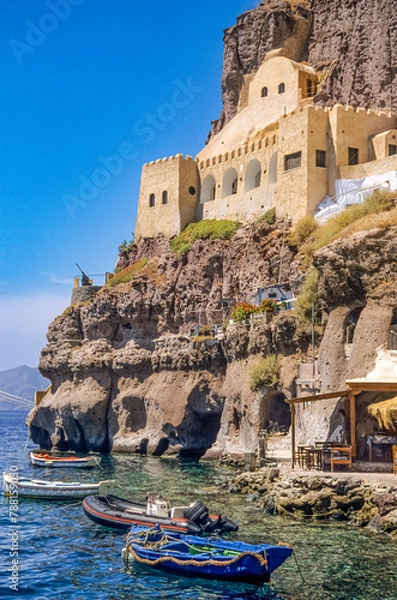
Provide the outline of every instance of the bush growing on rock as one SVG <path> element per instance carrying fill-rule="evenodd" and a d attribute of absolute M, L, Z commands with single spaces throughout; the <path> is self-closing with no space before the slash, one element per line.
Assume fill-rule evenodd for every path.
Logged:
<path fill-rule="evenodd" d="M 219 239 L 224 239 L 228 240 L 232 238 L 235 233 L 240 226 L 238 222 L 227 220 L 217 220 L 202 220 L 197 223 L 192 223 L 187 226 L 181 234 L 171 240 L 170 243 L 171 250 L 179 255 L 183 254 L 189 251 L 193 243 L 198 239 L 208 239 L 212 240 Z"/>
<path fill-rule="evenodd" d="M 319 226 L 319 224 L 313 216 L 306 215 L 299 220 L 294 228 L 290 233 L 288 237 L 288 241 L 291 246 L 298 247 L 302 245 Z"/>
<path fill-rule="evenodd" d="M 250 370 L 250 387 L 254 391 L 261 387 L 267 387 L 276 388 L 279 382 L 280 378 L 279 368 L 277 356 L 273 354 L 260 359 Z"/>
<path fill-rule="evenodd" d="M 296 301 L 296 313 L 299 319 L 305 322 L 311 322 L 312 318 L 313 306 L 314 304 L 314 315 L 316 316 L 317 312 L 318 298 L 318 279 L 319 275 L 317 269 L 313 268 L 309 273 L 302 287 L 301 292 Z"/>
<path fill-rule="evenodd" d="M 123 283 L 127 283 L 131 282 L 133 275 L 135 274 L 145 267 L 148 262 L 148 258 L 144 258 L 137 262 L 123 269 L 112 277 L 109 281 L 107 285 L 110 287 L 114 287 L 118 285 Z"/>
<path fill-rule="evenodd" d="M 338 238 L 342 237 L 344 232 L 352 233 L 351 227 L 354 227 L 354 231 L 364 231 L 373 228 L 375 224 L 372 218 L 368 218 L 372 215 L 378 215 L 390 211 L 395 204 L 395 199 L 396 193 L 383 190 L 377 189 L 361 204 L 352 205 L 328 220 L 325 224 L 313 230 L 310 236 L 300 249 L 303 255 L 304 260 L 304 264 L 307 268 L 311 264 L 315 251 L 319 250 Z M 396 216 L 391 220 L 393 224 L 396 224 Z"/>

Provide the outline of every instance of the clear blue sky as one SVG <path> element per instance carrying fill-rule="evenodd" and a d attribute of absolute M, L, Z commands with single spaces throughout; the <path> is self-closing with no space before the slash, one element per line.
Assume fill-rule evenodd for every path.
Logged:
<path fill-rule="evenodd" d="M 2 0 L 0 28 L 2 87 L 0 129 L 0 237 L 1 249 L 0 296 L 0 371 L 23 364 L 37 366 L 49 323 L 69 305 L 73 277 L 78 274 L 77 261 L 88 274 L 101 274 L 114 269 L 118 245 L 134 231 L 141 166 L 145 162 L 178 153 L 194 155 L 203 147 L 212 120 L 218 117 L 221 109 L 220 83 L 223 54 L 223 30 L 234 24 L 238 15 L 258 5 L 260 0 L 202 0 L 198 2 L 143 2 L 127 0 Z"/>

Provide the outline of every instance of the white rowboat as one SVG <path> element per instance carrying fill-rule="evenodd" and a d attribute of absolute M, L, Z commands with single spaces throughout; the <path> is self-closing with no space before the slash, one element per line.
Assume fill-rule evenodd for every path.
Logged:
<path fill-rule="evenodd" d="M 30 479 L 9 473 L 3 473 L 3 483 L 4 495 L 8 497 L 25 497 L 41 499 L 52 499 L 56 500 L 65 499 L 82 499 L 89 495 L 94 493 L 103 494 L 107 494 L 116 487 L 114 481 L 107 480 L 96 483 L 67 482 Z"/>
<path fill-rule="evenodd" d="M 30 454 L 31 464 L 35 466 L 48 467 L 77 468 L 91 468 L 100 465 L 101 460 L 100 456 L 88 456 L 84 457 L 70 456 L 57 456 L 44 453 L 39 453 L 31 452 Z"/>

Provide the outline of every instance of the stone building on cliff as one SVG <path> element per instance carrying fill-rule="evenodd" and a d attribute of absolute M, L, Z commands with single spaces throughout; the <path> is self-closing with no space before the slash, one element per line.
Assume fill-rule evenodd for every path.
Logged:
<path fill-rule="evenodd" d="M 377 187 L 397 190 L 397 115 L 391 112 L 370 110 L 337 104 L 324 108 L 314 102 L 327 76 L 327 72 L 318 72 L 305 62 L 295 62 L 288 51 L 283 48 L 269 52 L 256 72 L 245 75 L 235 116 L 214 136 L 195 158 L 179 155 L 154 161 L 143 166 L 138 207 L 136 239 L 150 238 L 162 235 L 169 238 L 179 234 L 188 224 L 203 219 L 229 219 L 248 222 L 256 219 L 274 207 L 277 215 L 295 222 L 305 215 L 327 217 L 351 204 L 360 202 Z"/>

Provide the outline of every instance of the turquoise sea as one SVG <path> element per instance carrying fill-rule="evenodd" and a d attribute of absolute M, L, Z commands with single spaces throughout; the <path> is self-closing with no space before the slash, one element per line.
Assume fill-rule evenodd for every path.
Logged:
<path fill-rule="evenodd" d="M 24 425 L 25 412 L 0 412 L 1 471 L 17 470 L 20 475 L 38 478 L 90 481 L 114 478 L 117 482 L 117 494 L 143 503 L 147 492 L 161 492 L 174 504 L 189 503 L 199 498 L 214 512 L 221 512 L 237 521 L 241 529 L 234 537 L 252 543 L 285 541 L 294 545 L 297 561 L 290 559 L 273 575 L 272 585 L 260 587 L 169 576 L 147 567 L 137 566 L 127 573 L 120 557 L 125 535 L 96 525 L 86 518 L 79 503 L 37 501 L 20 498 L 17 507 L 10 507 L 9 500 L 2 497 L 0 504 L 0 599 L 18 598 L 30 600 L 141 600 L 150 599 L 219 600 L 397 600 L 397 544 L 386 537 L 336 523 L 302 523 L 262 514 L 246 496 L 230 494 L 221 484 L 233 476 L 234 471 L 211 463 L 182 460 L 120 455 L 104 457 L 103 468 L 89 471 L 33 468 L 29 463 L 29 450 L 34 448 L 27 444 L 27 431 Z M 18 590 L 11 589 L 13 572 Z"/>

